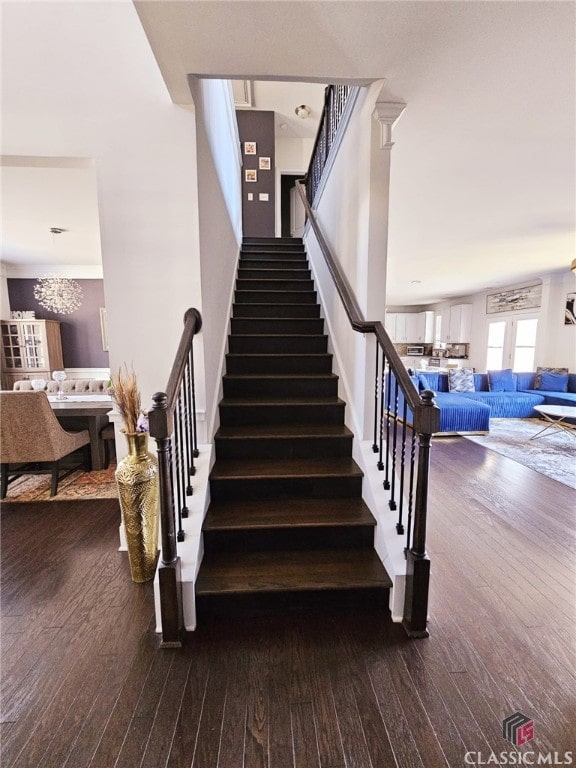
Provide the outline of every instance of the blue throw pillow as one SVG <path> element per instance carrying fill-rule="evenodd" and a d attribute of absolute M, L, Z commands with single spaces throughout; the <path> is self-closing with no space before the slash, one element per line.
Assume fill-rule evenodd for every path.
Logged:
<path fill-rule="evenodd" d="M 542 372 L 540 376 L 539 389 L 544 391 L 557 392 L 567 392 L 568 384 L 568 374 L 563 374 L 548 372 Z"/>
<path fill-rule="evenodd" d="M 418 377 L 419 383 L 419 387 L 420 391 L 425 390 L 430 390 L 438 392 L 438 385 L 439 373 L 430 372 L 432 373 L 419 374 Z"/>
<path fill-rule="evenodd" d="M 449 370 L 448 375 L 448 380 L 449 392 L 475 392 L 474 379 L 474 374 L 473 369 L 464 368 L 462 369 Z"/>
<path fill-rule="evenodd" d="M 536 372 L 533 387 L 535 389 L 544 389 L 540 385 L 540 378 L 544 372 L 548 372 L 558 374 L 568 374 L 569 372 L 568 368 L 562 367 L 542 367 L 538 366 Z"/>
<path fill-rule="evenodd" d="M 516 391 L 516 384 L 512 370 L 513 369 L 505 369 L 501 370 L 489 371 L 487 372 L 490 391 L 499 392 L 505 392 Z"/>

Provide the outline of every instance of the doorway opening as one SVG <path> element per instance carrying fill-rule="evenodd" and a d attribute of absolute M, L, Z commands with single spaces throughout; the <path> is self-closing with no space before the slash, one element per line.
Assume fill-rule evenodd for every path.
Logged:
<path fill-rule="evenodd" d="M 305 176 L 305 172 L 297 174 L 286 174 L 282 173 L 280 178 L 281 206 L 281 237 L 298 237 L 302 235 L 304 224 L 304 209 L 299 196 L 296 190 L 295 182 L 301 179 Z"/>

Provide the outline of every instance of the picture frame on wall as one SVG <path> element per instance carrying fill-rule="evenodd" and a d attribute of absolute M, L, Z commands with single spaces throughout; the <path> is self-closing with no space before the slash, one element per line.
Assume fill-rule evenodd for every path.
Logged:
<path fill-rule="evenodd" d="M 270 157 L 260 157 L 259 160 L 259 169 L 262 170 L 270 170 L 271 168 L 271 161 Z"/>
<path fill-rule="evenodd" d="M 565 316 L 564 324 L 576 326 L 576 293 L 567 293 Z"/>
<path fill-rule="evenodd" d="M 249 169 L 245 170 L 245 182 L 257 182 L 257 170 L 255 169 Z"/>
<path fill-rule="evenodd" d="M 490 314 L 510 311 L 539 308 L 541 306 L 542 292 L 542 283 L 525 287 L 507 290 L 492 294 L 486 295 L 486 314 Z"/>
<path fill-rule="evenodd" d="M 244 154 L 247 155 L 256 155 L 257 151 L 257 147 L 256 142 L 252 141 L 247 141 L 245 142 L 244 143 Z"/>

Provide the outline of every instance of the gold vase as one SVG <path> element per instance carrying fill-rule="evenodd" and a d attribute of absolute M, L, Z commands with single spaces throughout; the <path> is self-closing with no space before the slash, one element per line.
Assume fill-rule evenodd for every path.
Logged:
<path fill-rule="evenodd" d="M 158 472 L 157 459 L 147 451 L 148 432 L 141 433 L 125 433 L 128 445 L 128 455 L 119 461 L 115 474 L 119 495 L 120 505 L 125 529 L 132 580 L 139 583 L 151 580 L 155 573 L 158 544 Z"/>

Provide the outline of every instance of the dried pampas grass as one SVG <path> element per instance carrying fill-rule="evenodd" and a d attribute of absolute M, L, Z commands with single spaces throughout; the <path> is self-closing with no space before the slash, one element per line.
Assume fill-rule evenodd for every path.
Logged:
<path fill-rule="evenodd" d="M 134 433 L 138 431 L 139 419 L 142 413 L 141 404 L 141 396 L 138 388 L 136 376 L 133 370 L 129 371 L 126 365 L 111 376 L 111 396 L 124 422 L 123 432 L 128 433 Z"/>

